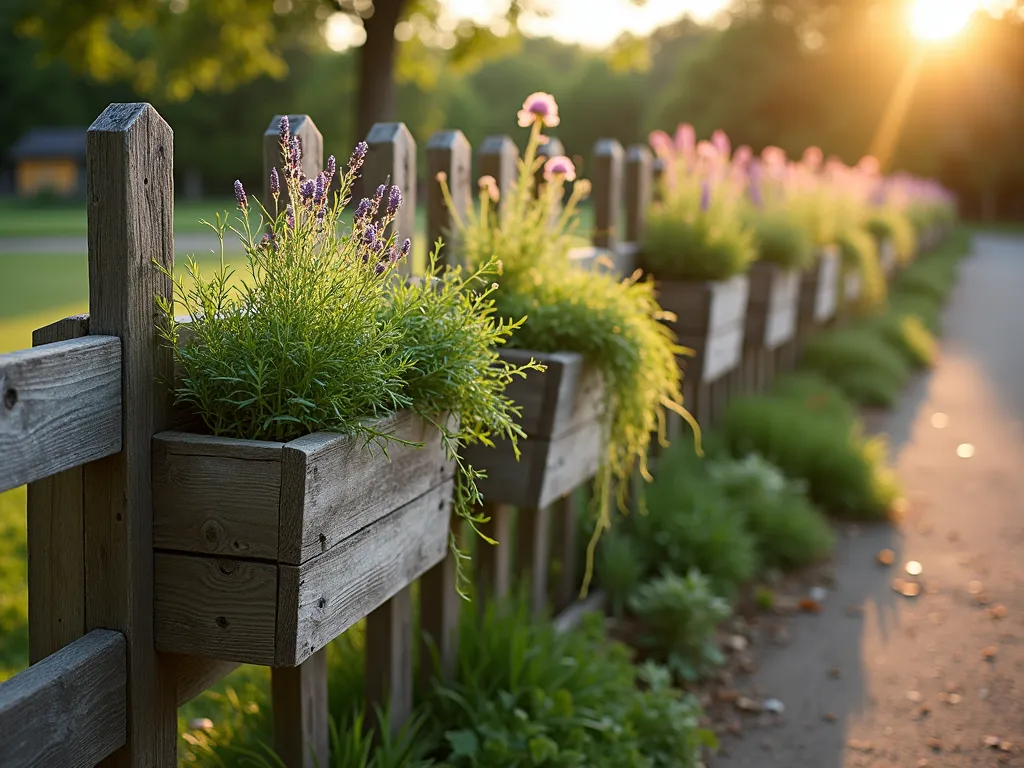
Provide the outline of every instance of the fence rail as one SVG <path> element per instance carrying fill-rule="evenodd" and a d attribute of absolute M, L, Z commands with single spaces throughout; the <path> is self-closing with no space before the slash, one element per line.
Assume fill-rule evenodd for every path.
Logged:
<path fill-rule="evenodd" d="M 148 104 L 113 104 L 87 132 L 90 313 L 55 322 L 33 334 L 34 349 L 0 356 L 0 489 L 27 483 L 30 656 L 33 666 L 0 686 L 0 763 L 6 768 L 103 765 L 137 768 L 169 768 L 176 763 L 176 710 L 245 661 L 271 665 L 275 748 L 288 768 L 328 764 L 327 643 L 355 621 L 366 618 L 366 703 L 388 705 L 396 728 L 412 711 L 413 581 L 420 580 L 421 659 L 436 651 L 439 669 L 421 663 L 421 675 L 455 673 L 459 612 L 454 563 L 433 545 L 450 535 L 450 484 L 441 455 L 422 450 L 400 477 L 388 472 L 398 494 L 383 493 L 370 460 L 348 454 L 342 440 L 315 435 L 287 445 L 214 439 L 167 431 L 179 421 L 171 404 L 172 354 L 158 339 L 155 297 L 170 300 L 173 263 L 173 136 L 170 128 Z M 491 537 L 506 543 L 517 526 L 517 547 L 479 545 L 474 570 L 479 604 L 506 595 L 516 577 L 528 581 L 533 612 L 566 608 L 556 624 L 569 627 L 586 610 L 601 610 L 600 597 L 576 604 L 577 507 L 573 489 L 596 472 L 602 384 L 575 354 L 555 355 L 547 373 L 516 394 L 530 439 L 517 466 L 493 450 L 485 460 L 493 465 L 487 510 Z M 602 140 L 594 147 L 591 172 L 595 218 L 592 246 L 571 253 L 576 266 L 632 274 L 658 168 L 647 147 Z M 437 176 L 444 173 L 457 208 L 468 209 L 474 196 L 473 149 L 460 131 L 448 129 L 426 143 L 427 235 L 431 243 L 451 228 Z M 370 188 L 388 180 L 401 186 L 407 202 L 392 227 L 402 236 L 414 235 L 416 145 L 404 124 L 374 125 L 362 178 Z M 774 372 L 793 364 L 793 345 L 749 350 L 742 363 L 714 381 L 686 381 L 688 400 L 707 421 L 735 394 L 766 387 Z M 515 177 L 518 150 L 512 138 L 496 135 L 480 143 L 475 164 L 505 192 Z M 289 122 L 303 143 L 304 173 L 314 177 L 323 166 L 323 139 L 309 115 L 292 115 Z M 281 165 L 277 115 L 262 137 L 266 170 Z M 374 490 L 372 500 L 345 486 L 358 476 Z M 558 155 L 562 145 L 553 138 L 542 152 Z M 706 317 L 694 319 L 700 333 L 709 334 Z"/>

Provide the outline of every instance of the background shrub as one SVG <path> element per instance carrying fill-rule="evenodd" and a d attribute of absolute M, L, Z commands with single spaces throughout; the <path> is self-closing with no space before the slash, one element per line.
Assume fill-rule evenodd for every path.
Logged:
<path fill-rule="evenodd" d="M 774 208 L 769 210 L 755 209 L 749 220 L 753 230 L 759 260 L 777 264 L 787 269 L 803 269 L 813 264 L 815 256 L 813 239 L 810 234 L 791 210 L 783 208 Z"/>
<path fill-rule="evenodd" d="M 860 326 L 822 333 L 810 339 L 804 349 L 801 365 L 824 376 L 832 382 L 853 402 L 861 405 L 892 406 L 909 377 L 909 367 L 905 359 L 873 328 Z"/>

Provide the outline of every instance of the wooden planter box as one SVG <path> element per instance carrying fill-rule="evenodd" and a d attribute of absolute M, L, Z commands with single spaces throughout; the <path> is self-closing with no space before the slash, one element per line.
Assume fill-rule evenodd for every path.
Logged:
<path fill-rule="evenodd" d="M 815 265 L 803 271 L 801 280 L 799 322 L 800 327 L 804 328 L 828 322 L 837 313 L 841 262 L 840 255 L 836 249 L 830 248 L 821 253 Z"/>
<path fill-rule="evenodd" d="M 544 373 L 530 372 L 526 378 L 515 378 L 506 389 L 506 395 L 522 408 L 521 426 L 529 438 L 519 441 L 520 457 L 517 462 L 511 443 L 498 440 L 495 449 L 477 445 L 466 447 L 463 456 L 475 468 L 486 470 L 487 477 L 478 481 L 478 486 L 486 501 L 531 509 L 542 509 L 595 476 L 604 458 L 606 447 L 605 394 L 603 377 L 599 371 L 585 364 L 581 355 L 574 353 L 539 353 L 521 350 L 502 350 L 501 357 L 517 364 L 525 363 L 532 357 L 548 366 Z"/>
<path fill-rule="evenodd" d="M 676 315 L 676 321 L 670 324 L 678 337 L 679 343 L 694 350 L 694 358 L 684 358 L 687 375 L 695 382 L 709 383 L 736 369 L 741 361 L 749 290 L 748 275 L 738 275 L 728 280 L 699 282 L 679 281 L 661 281 L 657 283 L 658 300 L 662 308 Z"/>
<path fill-rule="evenodd" d="M 438 431 L 410 412 L 403 412 L 381 425 L 401 439 L 425 444 L 423 448 L 390 444 L 387 458 L 378 447 L 368 448 L 362 438 L 318 432 L 287 443 L 241 440 L 177 432 L 158 433 L 153 439 L 153 543 L 155 550 L 155 637 L 157 650 L 278 667 L 295 667 L 443 559 L 447 553 L 454 466 L 446 457 Z"/>
<path fill-rule="evenodd" d="M 786 270 L 775 264 L 756 262 L 749 271 L 749 292 L 746 315 L 744 342 L 748 348 L 775 349 L 795 337 L 800 283 L 800 273 L 795 270 Z"/>

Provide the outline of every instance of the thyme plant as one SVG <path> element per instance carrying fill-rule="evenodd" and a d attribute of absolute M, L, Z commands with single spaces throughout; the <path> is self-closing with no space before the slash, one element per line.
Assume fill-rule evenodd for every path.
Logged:
<path fill-rule="evenodd" d="M 358 144 L 340 175 L 333 155 L 317 178 L 307 180 L 301 172 L 301 146 L 283 117 L 281 141 L 288 205 L 281 200 L 282 179 L 272 170 L 268 205 L 250 200 L 240 182 L 234 182 L 239 214 L 233 219 L 218 216 L 212 226 L 221 241 L 221 264 L 209 277 L 190 259 L 186 279 L 175 280 L 175 301 L 187 316 L 177 320 L 168 301 L 161 306 L 169 321 L 163 332 L 180 372 L 175 389 L 177 401 L 188 405 L 213 435 L 284 442 L 318 430 L 345 433 L 364 440 L 367 450 L 386 451 L 398 439 L 381 420 L 402 409 L 412 409 L 438 428 L 448 455 L 457 465 L 454 509 L 476 527 L 475 506 L 482 500 L 475 483 L 480 474 L 459 457 L 462 444 L 523 437 L 517 407 L 502 393 L 511 378 L 542 368 L 533 362 L 519 367 L 500 360 L 496 351 L 523 322 L 499 318 L 493 296 L 499 265 L 494 258 L 481 259 L 470 272 L 456 269 L 441 273 L 435 253 L 423 280 L 406 282 L 394 270 L 410 253 L 410 240 L 399 243 L 387 231 L 403 203 L 399 187 L 382 185 L 356 206 L 351 227 L 341 229 L 339 220 L 367 151 L 366 143 Z M 237 277 L 224 260 L 224 237 L 229 230 L 241 240 L 246 256 L 245 273 Z M 328 193 L 337 174 L 338 192 Z"/>
<path fill-rule="evenodd" d="M 605 273 L 574 268 L 568 258 L 578 224 L 577 205 L 589 193 L 590 183 L 578 180 L 571 159 L 560 155 L 544 161 L 537 151 L 546 138 L 542 129 L 559 124 L 557 103 L 548 93 L 531 94 L 519 114 L 519 125 L 531 131 L 514 182 L 501 200 L 493 177 L 481 178 L 479 204 L 461 217 L 453 203 L 444 176 L 439 177 L 454 220 L 454 236 L 467 267 L 474 270 L 498 257 L 503 267 L 502 281 L 493 295 L 499 317 L 528 319 L 514 330 L 507 344 L 512 347 L 540 352 L 577 351 L 604 373 L 608 426 L 607 450 L 596 480 L 597 522 L 588 550 L 584 592 L 592 572 L 594 548 L 602 532 L 612 524 L 608 501 L 617 480 L 617 503 L 625 511 L 630 477 L 636 468 L 649 481 L 646 458 L 652 432 L 663 436 L 666 411 L 671 410 L 693 422 L 682 406 L 681 379 L 676 356 L 684 352 L 662 320 L 666 316 L 656 302 L 653 283 L 639 281 L 639 271 L 624 280 Z M 572 185 L 567 202 L 562 205 L 567 185 Z"/>

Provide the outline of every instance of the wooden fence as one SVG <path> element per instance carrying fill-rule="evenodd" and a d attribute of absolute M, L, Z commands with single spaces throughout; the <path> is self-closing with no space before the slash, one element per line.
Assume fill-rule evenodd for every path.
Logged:
<path fill-rule="evenodd" d="M 390 704 L 395 727 L 408 717 L 413 702 L 413 642 L 431 643 L 439 652 L 440 671 L 422 663 L 423 674 L 452 675 L 458 656 L 456 626 L 462 605 L 454 590 L 454 564 L 435 543 L 448 540 L 450 479 L 436 451 L 402 470 L 415 498 L 388 498 L 363 529 L 338 532 L 358 504 L 344 488 L 356 459 L 338 436 L 315 435 L 287 444 L 216 440 L 166 431 L 174 426 L 172 352 L 158 341 L 155 297 L 171 298 L 171 281 L 154 263 L 173 270 L 173 135 L 167 123 L 148 104 L 114 104 L 88 130 L 89 314 L 62 319 L 34 333 L 32 349 L 0 356 L 0 491 L 28 483 L 28 556 L 31 668 L 0 685 L 0 763 L 7 768 L 31 766 L 175 766 L 177 709 L 243 662 L 271 665 L 275 747 L 287 766 L 328 765 L 327 643 L 358 619 L 366 618 L 366 692 L 368 704 Z M 530 377 L 512 396 L 525 406 L 531 439 L 519 466 L 500 450 L 477 457 L 492 475 L 485 487 L 494 538 L 505 542 L 516 524 L 518 546 L 479 547 L 475 565 L 478 602 L 508 592 L 514 574 L 529 580 L 532 610 L 566 609 L 577 616 L 576 515 L 572 491 L 597 471 L 602 383 L 577 355 L 546 355 L 548 374 Z M 593 247 L 572 253 L 579 266 L 631 274 L 647 207 L 654 192 L 654 167 L 649 149 L 606 140 L 597 143 L 590 163 L 595 217 Z M 469 206 L 476 187 L 471 146 L 460 131 L 443 131 L 427 142 L 427 237 L 432 241 L 450 225 L 435 175 L 445 173 L 457 205 Z M 399 236 L 414 236 L 416 147 L 405 125 L 377 124 L 369 133 L 364 179 L 373 186 L 388 179 L 402 188 L 406 203 L 394 226 Z M 767 387 L 771 372 L 793 359 L 752 349 L 715 375 L 687 383 L 687 394 L 706 422 L 736 393 Z M 505 136 L 486 139 L 477 153 L 477 169 L 506 189 L 515 175 L 516 144 Z M 303 142 L 305 171 L 311 177 L 321 169 L 323 140 L 309 116 L 293 115 L 289 122 Z M 266 170 L 280 162 L 277 116 L 264 136 Z M 708 306 L 681 334 L 713 343 Z M 418 580 L 422 641 L 413 637 L 413 583 Z M 436 509 L 402 535 L 412 503 L 426 509 Z M 553 139 L 544 152 L 562 152 Z"/>

